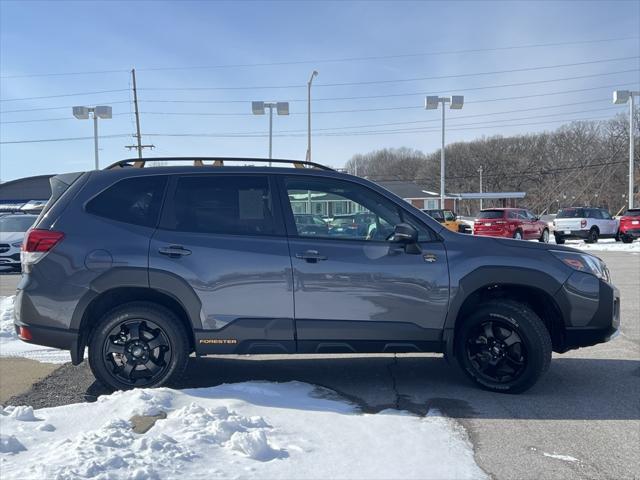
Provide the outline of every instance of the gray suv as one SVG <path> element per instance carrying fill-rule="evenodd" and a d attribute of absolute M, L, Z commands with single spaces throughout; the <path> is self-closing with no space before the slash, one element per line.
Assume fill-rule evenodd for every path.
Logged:
<path fill-rule="evenodd" d="M 611 283 L 606 265 L 597 257 L 565 247 L 506 239 L 477 237 L 451 232 L 433 219 L 375 183 L 308 162 L 271 160 L 281 167 L 230 166 L 237 162 L 260 164 L 258 159 L 164 158 L 170 166 L 143 167 L 151 160 L 124 160 L 100 171 L 60 175 L 52 179 L 52 197 L 23 243 L 23 273 L 16 296 L 15 329 L 24 341 L 70 350 L 74 365 L 82 362 L 86 346 L 90 366 L 97 379 L 113 389 L 179 384 L 190 354 L 278 354 L 440 352 L 457 361 L 470 379 L 483 388 L 500 392 L 521 392 L 532 386 L 549 367 L 552 351 L 560 352 L 608 341 L 619 327 L 619 292 Z M 309 230 L 294 219 L 298 214 L 330 219 L 366 212 L 367 220 L 350 228 Z"/>

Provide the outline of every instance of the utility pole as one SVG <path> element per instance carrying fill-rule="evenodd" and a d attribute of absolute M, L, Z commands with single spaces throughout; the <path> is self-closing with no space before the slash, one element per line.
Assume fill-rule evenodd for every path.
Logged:
<path fill-rule="evenodd" d="M 480 177 L 479 193 L 482 194 L 483 192 L 483 180 L 482 176 L 483 172 L 483 167 L 482 164 L 479 168 L 479 179 Z M 480 210 L 482 210 L 483 206 L 483 200 L 481 196 L 480 198 Z"/>
<path fill-rule="evenodd" d="M 148 148 L 153 149 L 156 145 L 142 145 L 140 123 L 140 118 L 139 113 L 137 93 L 136 78 L 135 68 L 131 70 L 132 78 L 132 83 L 134 102 L 134 106 L 136 125 L 136 133 L 137 145 L 127 145 L 126 148 L 129 149 L 137 149 L 139 159 L 142 159 L 143 157 L 142 153 L 144 148 Z M 140 165 L 135 166 L 142 166 L 142 164 L 138 164 Z"/>
<path fill-rule="evenodd" d="M 629 113 L 629 165 L 628 190 L 628 208 L 630 209 L 634 208 L 634 138 L 634 97 L 640 97 L 640 91 L 616 90 L 618 91 L 614 91 L 613 100 L 613 104 L 624 104 L 629 102 L 630 106 Z"/>

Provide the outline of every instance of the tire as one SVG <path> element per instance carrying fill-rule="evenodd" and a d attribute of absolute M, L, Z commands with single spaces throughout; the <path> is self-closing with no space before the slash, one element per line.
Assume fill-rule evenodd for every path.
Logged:
<path fill-rule="evenodd" d="M 632 243 L 634 239 L 633 238 L 632 236 L 623 234 L 620 237 L 623 243 L 628 244 L 628 243 Z"/>
<path fill-rule="evenodd" d="M 523 239 L 523 235 L 521 230 L 516 230 L 513 235 L 513 238 L 517 240 L 521 240 Z"/>
<path fill-rule="evenodd" d="M 549 241 L 549 231 L 548 229 L 544 229 L 540 238 L 539 237 L 539 242 L 546 243 L 550 242 Z"/>
<path fill-rule="evenodd" d="M 149 302 L 131 302 L 123 305 L 105 314 L 91 333 L 89 341 L 89 365 L 96 379 L 106 386 L 115 390 L 124 390 L 141 387 L 148 388 L 177 384 L 185 371 L 190 350 L 188 337 L 181 321 L 174 313 L 162 306 Z"/>
<path fill-rule="evenodd" d="M 457 331 L 455 339 L 455 352 L 460 366 L 467 376 L 480 387 L 490 391 L 502 393 L 521 393 L 533 386 L 544 372 L 549 369 L 552 352 L 552 345 L 549 333 L 540 318 L 526 305 L 510 300 L 493 300 L 482 304 L 465 319 Z M 490 349 L 486 345 L 493 345 Z"/>
<path fill-rule="evenodd" d="M 557 234 L 554 234 L 556 244 L 557 244 L 561 245 L 565 243 L 565 238 Z"/>
<path fill-rule="evenodd" d="M 590 230 L 586 239 L 585 238 L 585 243 L 590 243 L 588 244 L 597 243 L 598 239 L 598 231 L 595 227 Z"/>

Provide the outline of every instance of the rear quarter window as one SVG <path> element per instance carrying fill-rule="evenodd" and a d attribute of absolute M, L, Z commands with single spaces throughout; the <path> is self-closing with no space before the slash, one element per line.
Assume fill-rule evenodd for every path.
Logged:
<path fill-rule="evenodd" d="M 167 180 L 165 176 L 152 175 L 125 179 L 119 181 L 99 194 L 87 203 L 85 210 L 89 213 L 121 222 L 150 227 L 156 226 Z"/>

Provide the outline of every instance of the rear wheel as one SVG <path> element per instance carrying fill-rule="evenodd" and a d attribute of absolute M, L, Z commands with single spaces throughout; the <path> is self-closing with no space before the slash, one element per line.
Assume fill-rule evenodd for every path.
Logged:
<path fill-rule="evenodd" d="M 633 237 L 629 235 L 622 234 L 620 237 L 623 243 L 632 243 L 633 241 Z"/>
<path fill-rule="evenodd" d="M 557 244 L 561 245 L 565 243 L 565 238 L 560 235 L 556 234 L 555 235 L 555 240 L 556 244 Z"/>
<path fill-rule="evenodd" d="M 186 367 L 189 351 L 189 344 L 185 330 L 180 320 L 170 310 L 150 302 L 134 302 L 122 306 L 108 313 L 102 318 L 92 334 L 89 343 L 89 363 L 94 376 L 104 385 L 117 390 L 122 390 L 139 387 L 156 387 L 174 383 L 181 377 Z"/>
<path fill-rule="evenodd" d="M 539 239 L 540 242 L 544 243 L 548 243 L 549 241 L 549 233 L 548 229 L 544 229 L 540 238 Z"/>
<path fill-rule="evenodd" d="M 599 234 L 598 230 L 595 227 L 590 230 L 586 239 L 585 240 L 586 243 L 597 243 Z"/>
<path fill-rule="evenodd" d="M 527 306 L 510 300 L 494 300 L 480 305 L 470 316 L 464 319 L 455 339 L 456 353 L 460 366 L 470 379 L 483 388 L 494 392 L 519 393 L 529 389 L 550 366 L 552 347 L 550 335 L 540 318 Z"/>
<path fill-rule="evenodd" d="M 514 239 L 518 240 L 522 240 L 523 236 L 522 231 L 518 230 L 517 229 L 513 236 Z"/>

